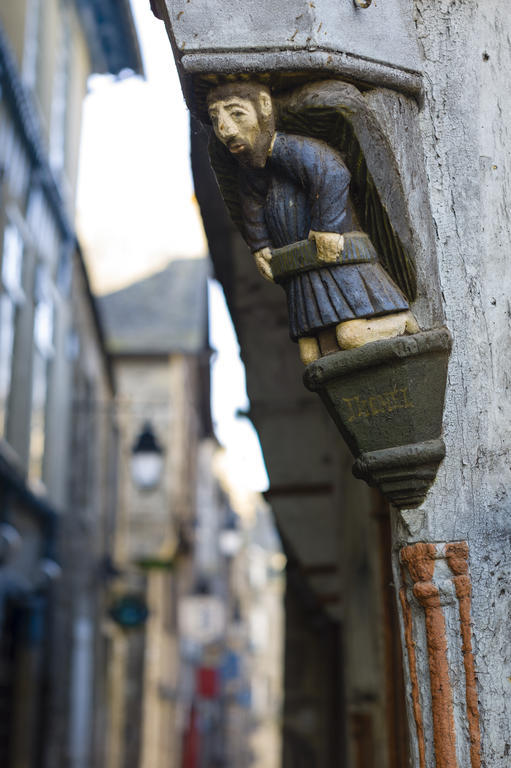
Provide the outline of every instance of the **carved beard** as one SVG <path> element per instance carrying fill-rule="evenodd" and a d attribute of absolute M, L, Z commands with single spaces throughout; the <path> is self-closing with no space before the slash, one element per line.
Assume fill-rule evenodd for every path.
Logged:
<path fill-rule="evenodd" d="M 235 157 L 240 164 L 245 166 L 257 168 L 263 168 L 266 163 L 274 132 L 275 123 L 273 114 L 267 117 L 260 114 L 258 109 L 258 117 L 259 133 L 254 142 L 253 146 L 247 148 L 243 151 L 236 154 Z"/>

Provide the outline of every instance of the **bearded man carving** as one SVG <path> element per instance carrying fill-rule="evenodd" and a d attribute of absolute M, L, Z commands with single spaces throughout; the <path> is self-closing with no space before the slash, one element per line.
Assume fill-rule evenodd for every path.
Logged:
<path fill-rule="evenodd" d="M 292 272 L 280 281 L 286 290 L 291 338 L 299 343 L 301 360 L 307 364 L 320 357 L 325 332 L 333 328 L 339 349 L 355 348 L 371 341 L 419 331 L 418 326 L 409 308 L 408 300 L 379 262 L 378 254 L 367 235 L 361 231 L 349 198 L 350 173 L 340 154 L 325 142 L 305 136 L 276 131 L 274 107 L 269 89 L 258 82 L 228 82 L 213 88 L 208 93 L 208 112 L 215 134 L 239 164 L 239 192 L 244 236 L 253 254 L 260 273 L 268 280 L 274 280 L 272 265 L 273 251 L 308 240 L 314 241 L 316 248 L 315 261 L 308 267 Z"/>

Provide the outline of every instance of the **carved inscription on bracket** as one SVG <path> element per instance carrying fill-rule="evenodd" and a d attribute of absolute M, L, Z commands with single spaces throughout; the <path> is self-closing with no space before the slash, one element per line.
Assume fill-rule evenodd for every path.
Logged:
<path fill-rule="evenodd" d="M 426 768 L 433 756 L 428 756 L 424 734 L 424 707 L 428 708 L 433 726 L 434 762 L 437 768 L 465 768 L 469 756 L 471 768 L 480 768 L 480 734 L 475 665 L 473 656 L 470 618 L 471 602 L 471 585 L 468 566 L 468 546 L 467 542 L 431 543 L 420 542 L 403 548 L 400 553 L 402 580 L 400 595 L 411 686 L 412 710 L 416 726 L 419 767 Z M 456 716 L 452 680 L 456 678 L 456 671 L 450 667 L 450 661 L 458 655 L 465 684 L 465 702 L 463 711 Z M 429 670 L 429 689 L 420 684 L 421 676 L 418 668 L 416 647 L 420 646 L 422 636 L 426 641 L 426 647 L 422 651 L 426 654 Z M 446 612 L 449 606 L 453 607 L 453 598 L 457 604 L 459 636 L 452 636 L 452 628 L 447 632 Z M 455 722 L 468 722 L 468 743 L 466 731 L 455 727 Z M 460 755 L 466 755 L 465 762 L 460 763 Z"/>
<path fill-rule="evenodd" d="M 347 422 L 350 423 L 374 416 L 391 413 L 397 410 L 412 408 L 415 406 L 409 397 L 408 391 L 408 387 L 403 387 L 366 397 L 356 396 L 349 398 L 343 398 L 342 402 L 346 405 L 348 412 Z"/>

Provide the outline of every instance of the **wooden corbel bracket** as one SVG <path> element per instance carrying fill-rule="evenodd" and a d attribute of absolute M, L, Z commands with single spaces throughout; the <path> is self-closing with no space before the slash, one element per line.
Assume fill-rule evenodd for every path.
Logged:
<path fill-rule="evenodd" d="M 400 508 L 415 508 L 423 502 L 445 454 L 445 446 L 441 436 L 448 361 L 452 343 L 449 331 L 444 328 L 373 342 L 357 349 L 324 356 L 306 368 L 304 382 L 307 388 L 318 393 L 356 460 L 353 471 L 356 476 L 379 488 L 390 502 Z"/>

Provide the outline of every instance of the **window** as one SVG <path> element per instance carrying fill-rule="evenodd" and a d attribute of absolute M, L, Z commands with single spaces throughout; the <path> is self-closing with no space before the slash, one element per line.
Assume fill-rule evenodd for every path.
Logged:
<path fill-rule="evenodd" d="M 5 437 L 9 397 L 11 388 L 12 366 L 17 312 L 18 307 L 24 300 L 24 295 L 22 287 L 23 251 L 23 240 L 18 229 L 14 224 L 10 223 L 4 229 L 1 277 L 2 290 L 0 294 L 0 436 Z"/>
<path fill-rule="evenodd" d="M 30 161 L 22 140 L 10 115 L 6 110 L 4 106 L 0 105 L 0 169 L 5 177 L 5 187 L 3 191 L 9 199 L 14 200 L 20 205 L 26 196 L 30 177 Z"/>
<path fill-rule="evenodd" d="M 31 192 L 27 208 L 27 226 L 35 246 L 38 261 L 35 272 L 34 289 L 33 364 L 32 397 L 30 417 L 29 478 L 33 483 L 43 481 L 43 461 L 45 448 L 46 420 L 50 366 L 54 353 L 54 333 L 56 289 L 53 282 L 53 276 L 56 271 L 61 245 L 57 224 L 42 189 L 35 187 Z"/>
<path fill-rule="evenodd" d="M 63 174 L 65 165 L 67 109 L 71 44 L 71 34 L 67 7 L 63 7 L 61 16 L 59 50 L 58 51 L 53 86 L 50 134 L 50 164 L 57 175 Z"/>
<path fill-rule="evenodd" d="M 41 13 L 41 0 L 28 0 L 27 5 L 22 73 L 23 80 L 29 89 L 34 90 L 37 82 L 39 50 L 39 44 Z"/>
<path fill-rule="evenodd" d="M 42 262 L 45 262 L 52 271 L 56 268 L 57 261 L 60 250 L 60 240 L 55 219 L 41 189 L 35 188 L 31 192 L 27 210 L 27 223 L 37 249 L 38 254 Z"/>
<path fill-rule="evenodd" d="M 46 410 L 48 387 L 49 364 L 53 354 L 54 316 L 54 307 L 48 270 L 44 264 L 37 267 L 35 287 L 34 342 L 34 350 L 30 439 L 29 466 L 29 477 L 31 481 L 42 481 L 43 475 L 43 462 L 45 446 L 46 422 Z"/>

